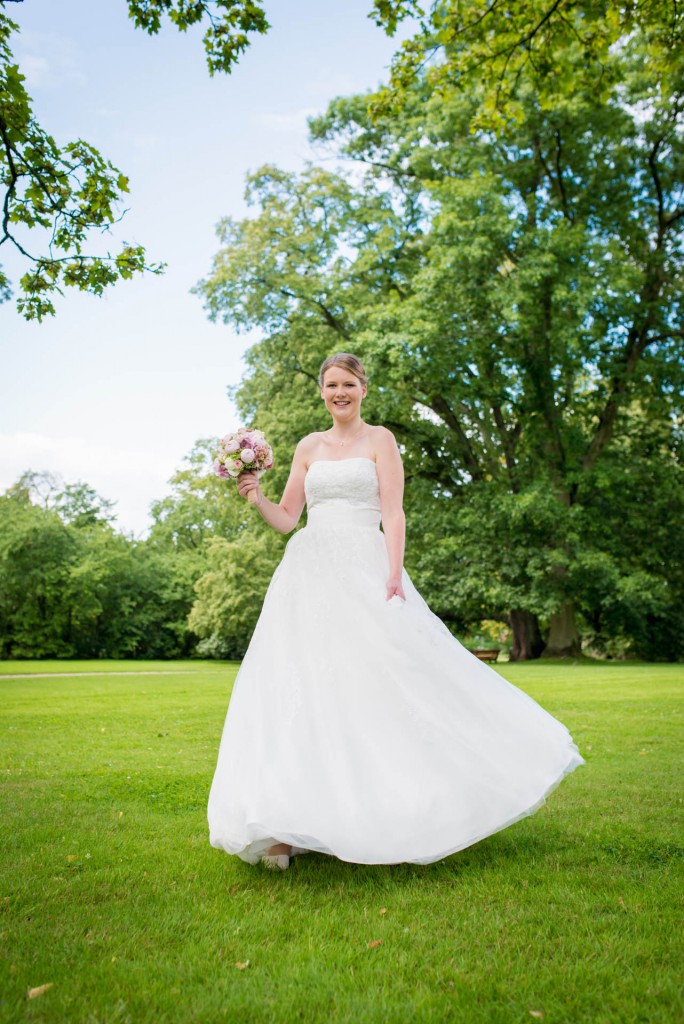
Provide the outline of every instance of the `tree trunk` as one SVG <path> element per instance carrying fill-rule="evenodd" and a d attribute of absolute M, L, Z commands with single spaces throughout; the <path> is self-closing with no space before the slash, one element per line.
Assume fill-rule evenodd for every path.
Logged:
<path fill-rule="evenodd" d="M 508 618 L 509 624 L 513 632 L 513 645 L 510 655 L 510 661 L 519 661 L 538 659 L 544 649 L 544 644 L 541 634 L 537 617 L 528 611 L 521 609 L 514 609 L 509 612 Z"/>
<path fill-rule="evenodd" d="M 551 618 L 548 638 L 546 646 L 541 656 L 545 658 L 564 658 L 577 657 L 581 655 L 581 646 L 579 634 L 576 627 L 574 602 L 567 600 Z"/>

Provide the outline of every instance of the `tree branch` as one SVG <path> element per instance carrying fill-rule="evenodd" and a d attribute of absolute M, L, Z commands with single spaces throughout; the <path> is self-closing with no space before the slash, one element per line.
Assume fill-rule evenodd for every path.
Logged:
<path fill-rule="evenodd" d="M 423 402 L 437 414 L 455 435 L 459 446 L 465 467 L 474 481 L 481 481 L 483 477 L 481 468 L 472 448 L 471 443 L 465 431 L 444 396 L 437 394 L 432 394 Z"/>
<path fill-rule="evenodd" d="M 556 147 L 555 158 L 557 181 L 562 207 L 566 217 L 572 224 L 574 221 L 574 216 L 568 205 L 567 196 L 563 179 L 561 166 L 562 144 L 560 132 L 557 128 L 554 132 L 554 137 L 556 141 Z"/>
<path fill-rule="evenodd" d="M 643 353 L 648 345 L 657 339 L 642 339 L 637 329 L 632 328 L 620 358 L 621 367 L 613 375 L 609 396 L 600 415 L 596 430 L 583 459 L 582 465 L 585 471 L 591 470 L 612 438 L 619 409 L 630 380 Z"/>

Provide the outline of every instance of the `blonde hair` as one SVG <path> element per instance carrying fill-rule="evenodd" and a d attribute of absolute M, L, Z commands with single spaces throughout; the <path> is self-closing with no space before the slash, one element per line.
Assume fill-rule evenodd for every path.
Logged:
<path fill-rule="evenodd" d="M 362 384 L 367 386 L 368 382 L 368 377 L 364 366 L 360 359 L 354 355 L 349 353 L 337 353 L 325 359 L 320 368 L 318 379 L 320 387 L 323 387 L 324 377 L 327 370 L 333 366 L 339 365 L 359 379 Z"/>

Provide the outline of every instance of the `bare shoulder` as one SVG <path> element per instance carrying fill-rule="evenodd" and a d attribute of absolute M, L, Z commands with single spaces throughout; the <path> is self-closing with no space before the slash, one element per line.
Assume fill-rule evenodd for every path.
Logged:
<path fill-rule="evenodd" d="M 313 452 L 320 440 L 321 432 L 312 432 L 301 439 L 297 444 L 294 455 L 295 459 L 303 459 L 305 462 Z"/>
<path fill-rule="evenodd" d="M 371 426 L 371 433 L 370 438 L 377 452 L 381 452 L 385 453 L 398 451 L 398 446 L 394 434 L 387 428 L 381 425 Z"/>
<path fill-rule="evenodd" d="M 301 438 L 297 445 L 297 449 L 303 451 L 307 451 L 313 448 L 320 440 L 323 435 L 323 433 L 319 431 L 314 431 Z"/>

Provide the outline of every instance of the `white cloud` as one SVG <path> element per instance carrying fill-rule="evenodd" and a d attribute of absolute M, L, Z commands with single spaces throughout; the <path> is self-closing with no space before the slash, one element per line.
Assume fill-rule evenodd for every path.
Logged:
<path fill-rule="evenodd" d="M 27 89 L 46 89 L 53 90 L 61 86 L 85 85 L 87 80 L 83 70 L 83 60 L 77 47 L 72 40 L 54 33 L 39 33 L 27 32 L 20 35 L 17 42 L 17 58 L 20 70 L 25 76 Z"/>
<path fill-rule="evenodd" d="M 23 472 L 30 469 L 37 472 L 48 471 L 59 474 L 66 483 L 86 482 L 104 497 L 116 502 L 117 525 L 119 529 L 141 536 L 150 526 L 149 504 L 169 491 L 167 480 L 177 467 L 171 457 L 160 458 L 150 451 L 131 450 L 98 444 L 79 436 L 55 438 L 35 433 L 0 434 L 0 491 L 4 491 L 15 482 Z"/>
<path fill-rule="evenodd" d="M 25 77 L 26 83 L 29 88 L 34 87 L 39 87 L 50 79 L 50 66 L 48 60 L 44 57 L 39 56 L 35 54 L 24 54 L 21 58 L 21 70 Z"/>

